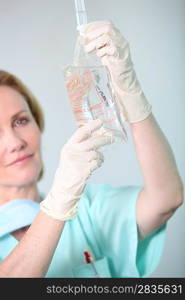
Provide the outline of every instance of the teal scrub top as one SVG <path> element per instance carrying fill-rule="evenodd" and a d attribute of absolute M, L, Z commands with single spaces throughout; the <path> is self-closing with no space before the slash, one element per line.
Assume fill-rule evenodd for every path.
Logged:
<path fill-rule="evenodd" d="M 142 186 L 131 186 L 133 185 L 115 187 L 109 184 L 87 184 L 78 205 L 78 215 L 73 219 L 66 222 L 57 247 L 47 273 L 45 277 L 56 278 L 60 278 L 65 277 L 70 278 L 74 277 L 78 278 L 87 277 L 129 277 L 149 277 L 155 270 L 159 263 L 163 250 L 167 223 L 141 241 L 139 241 L 136 219 L 136 202 Z M 11 231 L 0 236 L 0 260 L 2 261 L 14 248 L 19 242 L 10 233 Z M 84 253 L 86 250 L 94 256 L 95 260 L 91 263 L 86 263 Z M 39 212 L 40 206 L 35 202 L 35 215 Z M 4 225 L 0 221 L 0 228 Z M 26 226 L 23 220 L 22 227 Z M 19 214 L 21 216 L 21 204 Z"/>

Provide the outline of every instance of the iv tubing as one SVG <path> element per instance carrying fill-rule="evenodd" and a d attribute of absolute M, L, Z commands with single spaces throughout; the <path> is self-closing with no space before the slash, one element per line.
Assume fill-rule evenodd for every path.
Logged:
<path fill-rule="evenodd" d="M 84 24 L 87 24 L 87 16 L 85 6 L 84 0 L 73 0 L 75 1 L 76 21 L 77 19 L 77 27 Z"/>

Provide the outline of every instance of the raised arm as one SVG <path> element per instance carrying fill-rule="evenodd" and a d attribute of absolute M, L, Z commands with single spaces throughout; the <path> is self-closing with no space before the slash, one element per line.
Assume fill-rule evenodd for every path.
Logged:
<path fill-rule="evenodd" d="M 175 211 L 183 202 L 183 185 L 176 164 L 172 150 L 167 140 L 154 117 L 151 113 L 147 118 L 140 122 L 129 124 L 133 135 L 135 146 L 137 156 L 144 179 L 144 187 L 139 196 L 137 204 L 137 221 L 141 237 L 143 238 L 157 229 L 172 216 Z"/>
<path fill-rule="evenodd" d="M 183 185 L 177 169 L 174 157 L 171 149 L 164 135 L 152 114 L 152 107 L 146 98 L 143 92 L 135 72 L 131 58 L 129 44 L 116 27 L 109 21 L 96 21 L 80 27 L 79 29 L 82 36 L 82 40 L 86 52 L 90 52 L 96 50 L 97 56 L 99 56 L 103 65 L 107 66 L 110 72 L 114 90 L 116 97 L 116 102 L 121 115 L 122 120 L 129 123 L 134 138 L 137 155 L 144 179 L 144 187 L 139 196 L 137 203 L 137 222 L 141 238 L 145 237 L 163 224 L 183 202 Z"/>

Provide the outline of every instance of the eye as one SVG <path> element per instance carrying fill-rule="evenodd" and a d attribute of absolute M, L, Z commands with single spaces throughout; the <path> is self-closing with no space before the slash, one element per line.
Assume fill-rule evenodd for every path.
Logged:
<path fill-rule="evenodd" d="M 22 126 L 23 124 L 23 126 L 27 124 L 29 121 L 29 119 L 25 117 L 21 117 L 23 118 L 16 119 L 14 122 L 14 125 L 17 126 Z"/>

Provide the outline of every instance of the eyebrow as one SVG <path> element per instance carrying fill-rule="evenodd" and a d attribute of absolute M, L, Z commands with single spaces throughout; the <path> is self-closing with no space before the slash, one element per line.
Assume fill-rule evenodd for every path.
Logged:
<path fill-rule="evenodd" d="M 15 118 L 20 114 L 24 112 L 29 112 L 26 110 L 22 110 L 18 112 L 11 117 L 11 119 L 14 119 Z"/>

